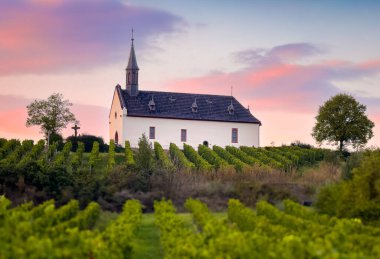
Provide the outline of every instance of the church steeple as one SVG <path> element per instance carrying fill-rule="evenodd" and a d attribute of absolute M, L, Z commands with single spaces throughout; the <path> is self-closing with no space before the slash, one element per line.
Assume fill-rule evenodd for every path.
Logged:
<path fill-rule="evenodd" d="M 132 30 L 131 47 L 129 59 L 127 68 L 126 69 L 126 89 L 130 96 L 137 96 L 138 94 L 138 73 L 139 69 L 137 63 L 134 47 L 133 28 Z"/>

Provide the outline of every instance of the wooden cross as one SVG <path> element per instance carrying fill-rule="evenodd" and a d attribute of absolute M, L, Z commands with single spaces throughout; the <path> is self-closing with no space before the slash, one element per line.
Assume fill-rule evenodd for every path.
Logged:
<path fill-rule="evenodd" d="M 74 127 L 71 128 L 75 131 L 75 137 L 77 137 L 77 131 L 81 128 L 77 126 L 77 125 L 76 123 Z"/>

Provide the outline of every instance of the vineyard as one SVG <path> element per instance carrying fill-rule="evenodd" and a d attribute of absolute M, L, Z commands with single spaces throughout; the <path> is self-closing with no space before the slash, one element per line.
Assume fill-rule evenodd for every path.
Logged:
<path fill-rule="evenodd" d="M 101 212 L 98 203 L 90 203 L 84 210 L 79 210 L 78 201 L 72 200 L 67 204 L 59 208 L 55 208 L 53 200 L 47 201 L 38 206 L 34 207 L 30 202 L 11 209 L 9 200 L 1 196 L 0 199 L 0 237 L 0 258 L 66 258 L 70 257 L 77 258 L 129 258 L 132 251 L 132 243 L 135 232 L 141 219 L 141 206 L 139 202 L 132 200 L 126 202 L 120 215 L 113 221 L 102 231 L 94 228 Z"/>
<path fill-rule="evenodd" d="M 289 200 L 284 200 L 284 209 L 280 210 L 264 201 L 258 203 L 255 211 L 244 206 L 237 200 L 230 200 L 228 209 L 227 218 L 221 219 L 215 216 L 208 210 L 207 206 L 198 200 L 188 199 L 185 205 L 192 216 L 195 226 L 189 226 L 176 211 L 170 201 L 155 202 L 157 224 L 161 232 L 161 243 L 167 258 L 300 258 L 380 258 L 380 228 L 364 226 L 358 219 L 339 219 L 318 214 L 311 210 Z"/>
<path fill-rule="evenodd" d="M 217 146 L 210 148 L 200 144 L 197 150 L 186 144 L 181 148 L 171 142 L 169 151 L 165 151 L 159 143 L 155 142 L 153 148 L 152 156 L 157 165 L 165 169 L 172 170 L 178 169 L 182 170 L 201 171 L 236 170 L 237 172 L 246 171 L 251 171 L 258 168 L 265 169 L 275 169 L 287 171 L 303 166 L 310 166 L 322 160 L 327 151 L 315 148 L 311 149 L 302 148 L 295 146 L 269 147 L 264 148 L 244 147 L 237 148 L 232 146 L 228 146 L 224 148 Z M 105 171 L 111 169 L 117 165 L 123 164 L 134 167 L 136 158 L 136 150 L 132 150 L 128 141 L 126 141 L 124 154 L 119 153 L 115 153 L 115 144 L 111 141 L 108 153 L 99 153 L 99 143 L 94 142 L 91 153 L 84 153 L 84 147 L 83 143 L 79 143 L 75 152 L 71 152 L 72 147 L 72 143 L 69 141 L 65 144 L 62 151 L 58 152 L 56 144 L 52 145 L 46 149 L 43 139 L 34 145 L 32 140 L 26 140 L 22 142 L 15 140 L 8 140 L 0 139 L 0 168 L 4 169 L 15 168 L 20 170 L 34 162 L 41 166 L 65 167 L 70 172 L 76 171 L 82 169 Z"/>
<path fill-rule="evenodd" d="M 198 200 L 188 199 L 185 204 L 188 214 L 178 213 L 172 203 L 164 200 L 155 202 L 154 224 L 159 234 L 156 250 L 161 250 L 166 258 L 380 258 L 380 228 L 365 226 L 357 219 L 340 219 L 319 214 L 310 209 L 288 200 L 284 201 L 282 210 L 264 201 L 258 203 L 255 210 L 246 207 L 237 200 L 231 199 L 226 214 L 212 214 L 206 205 Z M 69 257 L 80 258 L 131 258 L 135 257 L 137 233 L 142 228 L 141 219 L 148 216 L 141 213 L 141 206 L 138 201 L 130 200 L 126 202 L 117 218 L 113 219 L 102 229 L 95 227 L 101 212 L 97 203 L 91 203 L 81 211 L 75 199 L 60 208 L 55 208 L 53 200 L 48 201 L 38 206 L 27 203 L 10 209 L 10 201 L 1 196 L 0 201 L 0 230 L 0 252 L 1 258 L 65 258 Z"/>

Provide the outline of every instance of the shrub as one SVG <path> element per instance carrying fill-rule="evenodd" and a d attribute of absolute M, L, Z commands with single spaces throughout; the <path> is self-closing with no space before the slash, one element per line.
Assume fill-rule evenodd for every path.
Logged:
<path fill-rule="evenodd" d="M 248 164 L 251 165 L 261 166 L 262 164 L 259 160 L 253 157 L 248 156 L 248 155 L 239 149 L 235 147 L 231 146 L 226 146 L 226 150 L 233 155 L 239 159 L 243 162 Z"/>
<path fill-rule="evenodd" d="M 243 169 L 249 169 L 250 167 L 249 165 L 245 163 L 240 160 L 224 149 L 218 146 L 214 145 L 213 148 L 214 151 L 222 158 L 230 164 L 234 166 L 236 171 L 240 171 L 239 172 L 243 171 Z"/>
<path fill-rule="evenodd" d="M 107 165 L 108 169 L 112 169 L 115 165 L 116 164 L 115 159 L 115 144 L 114 140 L 110 140 L 110 142 L 108 154 L 108 163 Z"/>
<path fill-rule="evenodd" d="M 136 165 L 139 170 L 144 174 L 152 174 L 152 173 L 154 166 L 153 153 L 151 145 L 148 140 L 144 133 L 138 142 L 139 149 L 136 155 Z"/>
<path fill-rule="evenodd" d="M 72 160 L 72 165 L 74 169 L 76 169 L 82 164 L 83 156 L 83 155 L 85 148 L 84 144 L 82 142 L 78 142 L 78 146 L 76 150 L 76 152 Z"/>
<path fill-rule="evenodd" d="M 216 170 L 229 168 L 228 167 L 230 166 L 226 161 L 219 157 L 217 153 L 215 151 L 204 145 L 199 145 L 198 148 L 198 152 L 201 156 L 203 158 L 208 162 L 213 165 Z"/>
<path fill-rule="evenodd" d="M 154 142 L 154 150 L 156 158 L 156 159 L 161 167 L 172 170 L 174 169 L 174 165 L 173 164 L 165 152 L 162 147 L 158 142 Z"/>
<path fill-rule="evenodd" d="M 253 147 L 241 146 L 240 149 L 248 155 L 253 157 L 260 161 L 262 163 L 271 167 L 276 168 L 282 169 L 283 167 L 283 165 L 265 154 L 266 153 L 259 152 L 259 150 Z"/>
<path fill-rule="evenodd" d="M 127 166 L 131 166 L 135 165 L 135 162 L 132 150 L 131 151 L 130 143 L 127 139 L 125 142 L 125 158 L 126 164 Z"/>
<path fill-rule="evenodd" d="M 205 171 L 209 171 L 213 169 L 213 166 L 210 164 L 197 153 L 191 146 L 184 143 L 184 153 L 187 158 L 193 163 L 195 164 L 198 170 Z"/>
<path fill-rule="evenodd" d="M 78 143 L 80 142 L 84 143 L 85 148 L 85 152 L 87 153 L 91 152 L 93 145 L 94 142 L 98 142 L 99 146 L 99 152 L 106 152 L 108 151 L 108 147 L 104 142 L 103 138 L 91 135 L 82 135 L 75 137 L 76 136 L 71 136 L 66 139 L 66 141 L 71 141 L 73 145 L 72 148 L 72 152 L 74 152 L 76 151 L 78 147 Z"/>
<path fill-rule="evenodd" d="M 320 212 L 326 213 L 332 215 L 336 215 L 339 217 L 355 217 L 360 218 L 365 222 L 379 222 L 380 214 L 380 207 L 379 203 L 380 197 L 380 151 L 373 151 L 367 153 L 364 155 L 359 167 L 353 169 L 353 179 L 338 184 L 323 188 L 320 192 L 317 198 L 316 206 Z"/>
<path fill-rule="evenodd" d="M 184 154 L 174 143 L 170 143 L 169 151 L 170 155 L 171 158 L 174 164 L 183 169 L 195 169 L 195 165 L 190 161 L 188 160 Z"/>
<path fill-rule="evenodd" d="M 94 143 L 93 141 L 93 146 L 90 155 L 89 163 L 90 167 L 90 171 L 92 170 L 94 166 L 98 163 L 100 159 L 99 156 L 99 143 L 95 141 Z"/>

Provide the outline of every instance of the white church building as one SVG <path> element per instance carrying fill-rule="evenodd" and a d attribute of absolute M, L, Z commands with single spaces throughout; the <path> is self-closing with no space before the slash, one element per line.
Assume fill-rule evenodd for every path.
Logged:
<path fill-rule="evenodd" d="M 245 108 L 233 96 L 153 91 L 140 91 L 138 81 L 138 67 L 132 37 L 132 42 L 128 65 L 126 69 L 126 86 L 124 90 L 119 84 L 115 88 L 109 118 L 109 128 L 110 138 L 120 145 L 124 146 L 125 140 L 129 141 L 132 147 L 137 147 L 139 139 L 144 133 L 151 142 L 159 142 L 165 150 L 169 148 L 171 142 L 182 148 L 184 142 L 196 148 L 200 144 L 216 145 L 224 147 L 228 145 L 235 146 L 259 146 L 261 122 L 251 114 L 250 110 Z"/>

